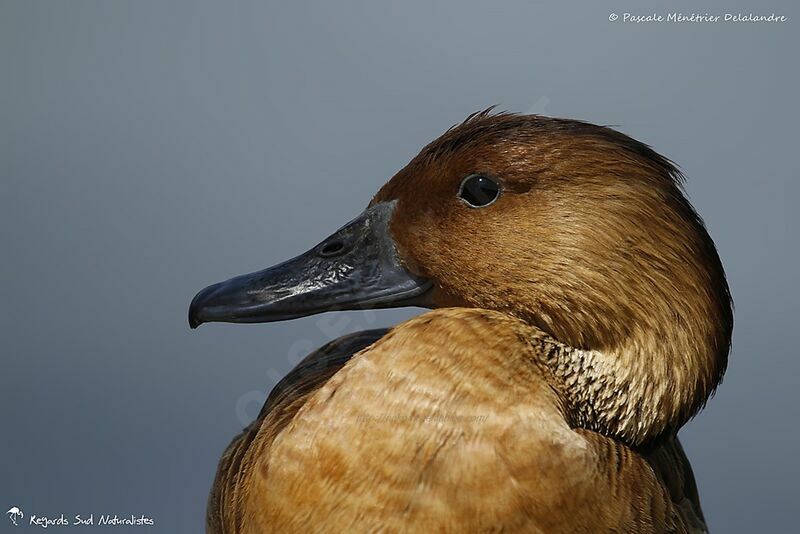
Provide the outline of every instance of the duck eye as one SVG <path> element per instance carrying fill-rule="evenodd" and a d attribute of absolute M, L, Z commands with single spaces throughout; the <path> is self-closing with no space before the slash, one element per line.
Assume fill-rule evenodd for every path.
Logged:
<path fill-rule="evenodd" d="M 478 174 L 473 174 L 468 176 L 462 181 L 458 194 L 459 198 L 463 200 L 470 206 L 476 208 L 485 207 L 493 203 L 499 197 L 501 190 L 500 185 L 494 180 L 484 175 Z"/>

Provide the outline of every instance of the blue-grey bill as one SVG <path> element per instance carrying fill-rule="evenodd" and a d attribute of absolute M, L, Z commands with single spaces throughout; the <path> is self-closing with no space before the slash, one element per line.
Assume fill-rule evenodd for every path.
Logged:
<path fill-rule="evenodd" d="M 334 310 L 349 310 L 426 305 L 426 296 L 431 286 L 429 281 L 408 271 L 402 263 L 390 231 L 389 225 L 396 201 L 376 203 L 308 252 L 275 266 L 256 272 L 235 277 L 205 288 L 194 297 L 189 308 L 189 324 L 193 329 L 205 322 L 257 323 L 286 320 Z"/>

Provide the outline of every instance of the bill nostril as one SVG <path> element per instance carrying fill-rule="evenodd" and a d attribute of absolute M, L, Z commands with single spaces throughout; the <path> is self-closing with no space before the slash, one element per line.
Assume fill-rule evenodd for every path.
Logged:
<path fill-rule="evenodd" d="M 332 257 L 342 253 L 345 249 L 345 243 L 340 240 L 335 240 L 324 244 L 319 250 L 319 254 L 324 257 Z"/>

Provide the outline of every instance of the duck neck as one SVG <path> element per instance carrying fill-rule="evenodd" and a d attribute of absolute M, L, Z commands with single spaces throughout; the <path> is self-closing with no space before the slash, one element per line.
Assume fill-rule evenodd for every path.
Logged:
<path fill-rule="evenodd" d="M 677 369 L 669 369 L 666 365 L 658 366 L 656 362 L 669 362 L 669 358 L 657 355 L 647 359 L 647 368 L 642 367 L 643 360 L 637 352 L 638 342 L 614 351 L 584 350 L 560 342 L 542 332 L 532 342 L 542 364 L 550 375 L 552 384 L 565 400 L 566 412 L 572 426 L 592 430 L 635 446 L 643 445 L 677 429 L 694 411 L 681 406 L 676 390 L 680 390 L 680 374 Z"/>

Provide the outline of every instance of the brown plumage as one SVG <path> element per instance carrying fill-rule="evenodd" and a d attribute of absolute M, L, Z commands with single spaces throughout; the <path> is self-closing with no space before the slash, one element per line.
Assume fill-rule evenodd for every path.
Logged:
<path fill-rule="evenodd" d="M 344 339 L 309 356 L 271 395 L 258 420 L 235 439 L 222 458 L 209 505 L 209 532 L 386 531 L 685 532 L 705 529 L 691 473 L 674 432 L 704 404 L 724 373 L 732 328 L 730 299 L 719 257 L 699 218 L 681 192 L 680 176 L 671 163 L 642 144 L 615 131 L 575 121 L 483 112 L 472 116 L 429 145 L 382 188 L 372 203 L 396 201 L 390 232 L 407 269 L 433 282 L 429 304 L 438 308 L 383 333 L 376 330 Z M 470 209 L 455 196 L 462 179 L 473 172 L 495 177 L 503 187 L 501 197 L 486 209 Z"/>

